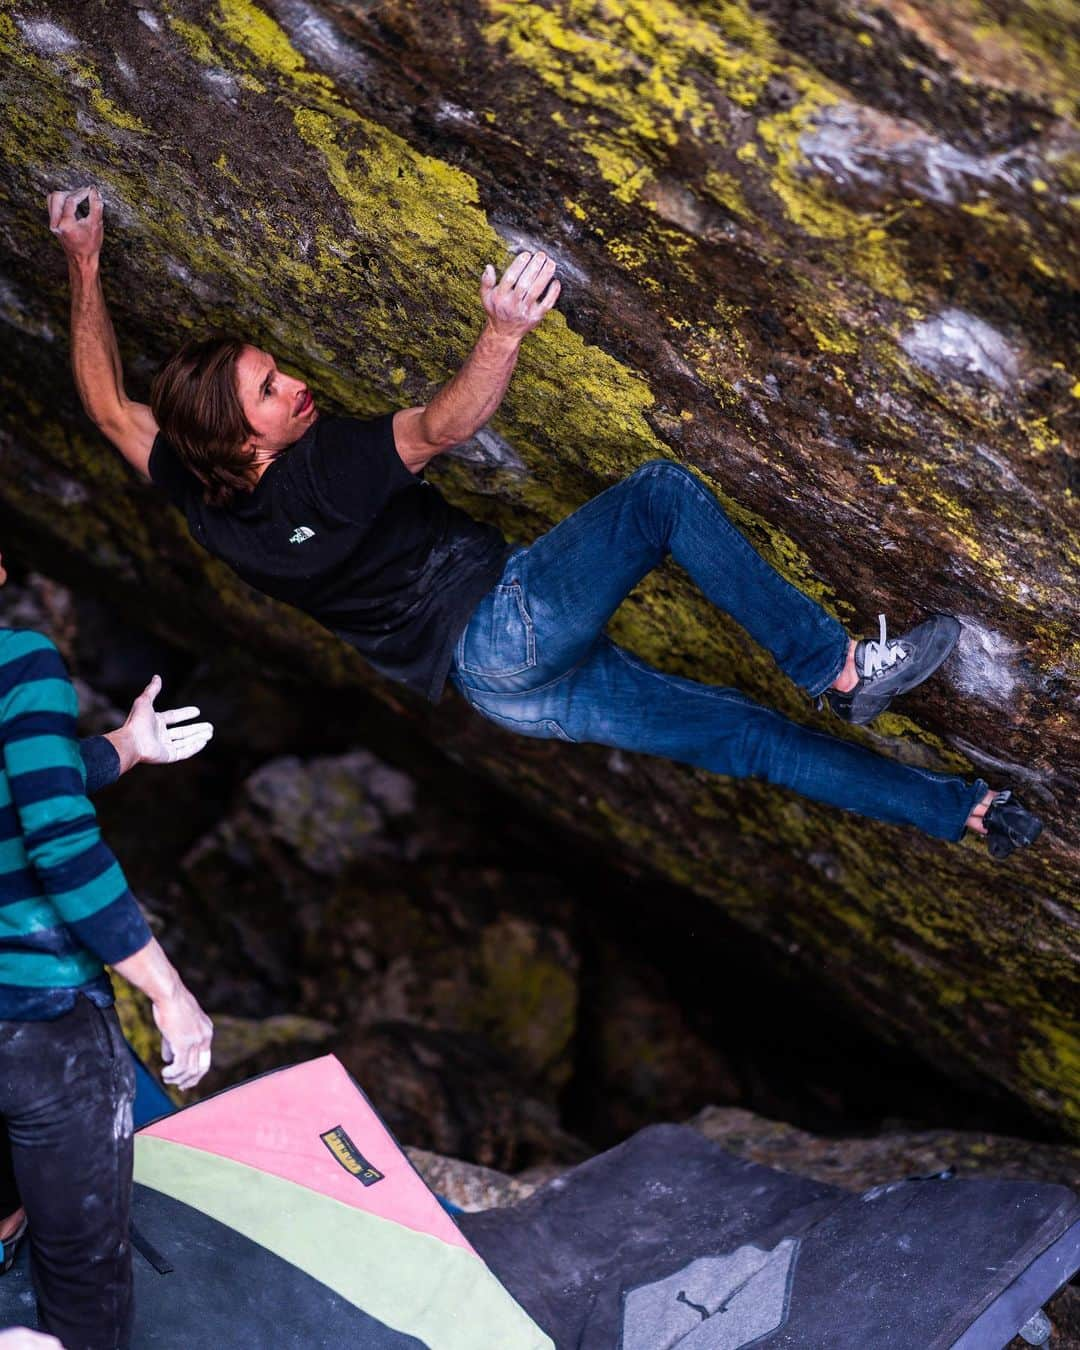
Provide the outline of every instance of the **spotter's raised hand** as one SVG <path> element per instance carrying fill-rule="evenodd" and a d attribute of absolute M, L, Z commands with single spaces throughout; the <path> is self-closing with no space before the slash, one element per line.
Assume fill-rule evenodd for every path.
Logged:
<path fill-rule="evenodd" d="M 192 706 L 158 712 L 153 705 L 162 687 L 161 678 L 156 675 L 133 703 L 122 731 L 129 738 L 134 761 L 149 764 L 167 764 L 190 758 L 204 748 L 213 735 L 213 726 L 208 722 L 195 722 L 191 720 L 199 715 L 199 709 Z"/>

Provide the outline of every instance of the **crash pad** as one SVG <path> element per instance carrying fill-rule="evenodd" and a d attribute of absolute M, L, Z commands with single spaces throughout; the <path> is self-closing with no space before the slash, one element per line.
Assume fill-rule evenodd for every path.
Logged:
<path fill-rule="evenodd" d="M 461 1216 L 461 1227 L 493 1271 L 559 1347 L 598 1350 L 818 1350 L 999 1350 L 1080 1266 L 1080 1199 L 1058 1185 L 940 1175 L 901 1179 L 858 1195 L 734 1157 L 690 1128 L 654 1126 L 559 1177 L 514 1207 Z"/>

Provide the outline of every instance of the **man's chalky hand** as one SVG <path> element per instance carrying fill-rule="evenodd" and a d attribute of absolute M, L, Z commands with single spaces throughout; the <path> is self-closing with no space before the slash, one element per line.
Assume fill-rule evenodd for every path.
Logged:
<path fill-rule="evenodd" d="M 513 261 L 497 282 L 495 267 L 489 264 L 484 270 L 481 281 L 481 299 L 491 327 L 499 336 L 520 339 L 537 326 L 557 301 L 562 284 L 554 278 L 556 262 L 541 251 L 536 253 L 521 252 Z"/>
<path fill-rule="evenodd" d="M 204 748 L 213 735 L 213 725 L 208 722 L 191 722 L 199 713 L 199 708 L 192 706 L 158 712 L 153 706 L 162 686 L 162 680 L 156 674 L 133 704 L 122 731 L 129 737 L 136 761 L 150 764 L 167 764 L 190 758 Z"/>
<path fill-rule="evenodd" d="M 162 1038 L 161 1044 L 162 1058 L 165 1065 L 162 1074 L 163 1081 L 185 1091 L 195 1086 L 211 1067 L 213 1025 L 191 993 L 181 984 L 170 997 L 152 1004 L 152 1013 Z"/>
<path fill-rule="evenodd" d="M 72 258 L 83 258 L 95 256 L 101 252 L 104 231 L 102 198 L 96 187 L 84 187 L 71 191 L 58 191 L 50 193 L 47 198 L 51 231 L 57 235 L 66 253 Z M 81 213 L 77 210 L 84 201 L 87 205 Z"/>

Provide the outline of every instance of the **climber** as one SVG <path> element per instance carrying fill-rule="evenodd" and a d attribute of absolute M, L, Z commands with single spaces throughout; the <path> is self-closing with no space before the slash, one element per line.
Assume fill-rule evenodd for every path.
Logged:
<path fill-rule="evenodd" d="M 74 737 L 77 698 L 59 652 L 49 639 L 33 630 L 0 629 L 0 844 L 5 860 L 0 881 L 0 1274 L 7 1271 L 27 1234 L 41 1329 L 71 1350 L 113 1350 L 128 1343 L 133 1305 L 128 1225 L 132 1183 L 134 1067 L 116 1015 L 106 962 L 148 997 L 161 1038 L 166 1080 L 185 1090 L 195 1085 L 210 1066 L 211 1024 L 149 930 L 113 855 L 101 839 L 87 795 L 140 763 L 169 763 L 188 758 L 206 746 L 213 730 L 208 723 L 192 723 L 195 707 L 160 713 L 153 706 L 162 683 L 155 675 L 117 731 L 79 743 Z"/>
<path fill-rule="evenodd" d="M 670 553 L 715 605 L 733 616 L 775 659 L 785 674 L 847 722 L 865 723 L 938 669 L 956 642 L 961 626 L 950 616 L 935 615 L 900 637 L 853 640 L 827 612 L 777 574 L 733 527 L 716 499 L 693 473 L 674 461 L 652 461 L 588 503 L 529 546 L 508 545 L 499 532 L 453 507 L 420 475 L 431 458 L 474 435 L 493 416 L 508 386 L 522 340 L 548 314 L 560 294 L 553 258 L 520 252 L 500 279 L 488 264 L 479 283 L 486 324 L 462 368 L 428 403 L 367 420 L 321 415 L 305 382 L 280 370 L 271 354 L 236 337 L 189 342 L 158 370 L 148 406 L 130 400 L 100 282 L 104 206 L 95 188 L 49 194 L 49 223 L 67 254 L 72 293 L 72 359 L 77 388 L 88 415 L 136 470 L 153 481 L 185 514 L 193 537 L 253 586 L 306 611 L 361 652 L 375 669 L 437 702 L 448 678 L 479 714 L 519 734 L 609 745 L 668 757 L 732 777 L 763 778 L 820 801 L 884 821 L 912 824 L 937 837 L 959 841 L 967 829 L 986 835 L 992 855 L 1002 857 L 1037 838 L 1042 823 L 1008 791 L 894 762 L 856 744 L 794 723 L 732 689 L 711 687 L 656 671 L 603 635 L 604 627 L 629 590 Z"/>

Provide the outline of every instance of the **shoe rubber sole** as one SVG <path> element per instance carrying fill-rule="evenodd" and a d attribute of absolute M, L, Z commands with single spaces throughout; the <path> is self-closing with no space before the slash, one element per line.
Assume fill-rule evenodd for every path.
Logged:
<path fill-rule="evenodd" d="M 987 846 L 992 857 L 999 860 L 1007 858 L 1016 850 L 1033 844 L 1041 834 L 1043 827 L 1042 821 L 1036 816 L 1028 814 L 1021 827 L 1010 825 L 999 826 L 989 834 Z"/>

